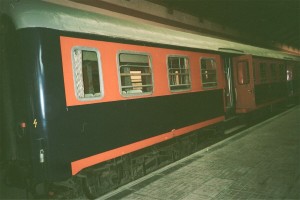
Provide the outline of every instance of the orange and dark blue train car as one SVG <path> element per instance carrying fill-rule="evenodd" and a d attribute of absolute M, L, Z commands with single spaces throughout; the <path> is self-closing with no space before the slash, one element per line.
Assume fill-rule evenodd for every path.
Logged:
<path fill-rule="evenodd" d="M 100 164 L 120 158 L 125 160 L 117 174 L 126 177 L 128 155 L 170 141 L 174 141 L 194 131 L 222 123 L 226 118 L 255 111 L 299 96 L 299 57 L 282 52 L 170 29 L 102 14 L 97 8 L 81 7 L 76 2 L 24 1 L 8 2 L 2 0 L 1 5 L 1 92 L 1 157 L 8 165 L 14 175 L 9 179 L 9 183 L 24 184 L 26 188 L 41 183 L 51 184 L 86 175 L 87 171 Z M 179 150 L 175 141 L 170 151 L 173 156 Z"/>

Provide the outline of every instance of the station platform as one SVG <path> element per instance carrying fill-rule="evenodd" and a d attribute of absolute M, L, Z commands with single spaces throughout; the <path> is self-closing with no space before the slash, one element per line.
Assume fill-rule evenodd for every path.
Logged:
<path fill-rule="evenodd" d="M 97 200 L 111 199 L 134 200 L 170 200 L 179 199 L 183 200 L 232 199 L 300 199 L 300 105 L 280 114 L 209 147 L 167 166 L 101 197 Z"/>

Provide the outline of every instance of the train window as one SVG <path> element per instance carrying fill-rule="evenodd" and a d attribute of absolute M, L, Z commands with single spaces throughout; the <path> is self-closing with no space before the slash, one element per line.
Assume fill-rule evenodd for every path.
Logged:
<path fill-rule="evenodd" d="M 266 63 L 260 63 L 260 81 L 262 82 L 266 82 L 267 80 L 267 74 L 266 69 L 267 71 L 266 67 L 267 67 Z"/>
<path fill-rule="evenodd" d="M 250 81 L 249 70 L 248 62 L 246 61 L 240 61 L 242 62 L 238 62 L 237 67 L 237 71 L 238 83 L 241 85 L 249 84 Z"/>
<path fill-rule="evenodd" d="M 76 96 L 80 100 L 99 99 L 102 95 L 102 89 L 101 78 L 100 74 L 101 70 L 99 63 L 99 55 L 97 50 L 93 49 L 77 47 L 72 49 L 73 66 L 73 70 L 75 85 Z"/>
<path fill-rule="evenodd" d="M 121 94 L 124 96 L 130 96 L 135 95 L 148 94 L 153 92 L 153 87 L 152 72 L 151 67 L 150 56 L 145 54 L 127 53 L 120 53 L 118 58 L 119 60 L 119 70 L 120 84 Z"/>
<path fill-rule="evenodd" d="M 285 65 L 281 64 L 279 66 L 279 76 L 281 81 L 285 81 L 286 80 L 286 76 L 287 72 L 286 74 L 286 69 Z"/>
<path fill-rule="evenodd" d="M 168 70 L 169 82 L 169 86 L 171 91 L 186 90 L 190 89 L 191 87 L 190 75 L 190 71 L 189 67 L 188 60 L 186 57 L 174 56 L 169 56 L 168 59 Z"/>
<path fill-rule="evenodd" d="M 253 68 L 252 66 L 253 70 L 253 78 L 255 84 L 257 82 L 256 75 L 256 62 L 253 62 L 252 64 Z"/>
<path fill-rule="evenodd" d="M 271 77 L 273 81 L 277 80 L 277 65 L 274 63 L 272 63 L 271 66 Z"/>
<path fill-rule="evenodd" d="M 286 70 L 286 76 L 287 74 L 286 79 L 288 81 L 294 80 L 293 79 L 293 72 L 292 68 L 290 68 Z"/>
<path fill-rule="evenodd" d="M 210 58 L 201 58 L 201 69 L 202 81 L 202 85 L 204 88 L 215 87 L 217 86 L 217 76 L 216 63 L 214 59 Z"/>

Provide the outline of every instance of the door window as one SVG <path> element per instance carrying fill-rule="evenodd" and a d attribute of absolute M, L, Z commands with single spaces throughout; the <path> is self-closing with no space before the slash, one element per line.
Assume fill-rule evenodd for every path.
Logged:
<path fill-rule="evenodd" d="M 238 84 L 242 85 L 249 84 L 250 79 L 249 76 L 249 69 L 248 62 L 246 61 L 240 61 L 239 63 L 238 61 L 237 70 Z"/>

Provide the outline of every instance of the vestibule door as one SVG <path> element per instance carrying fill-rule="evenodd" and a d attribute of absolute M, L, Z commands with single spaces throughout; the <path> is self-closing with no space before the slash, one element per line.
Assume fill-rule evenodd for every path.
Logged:
<path fill-rule="evenodd" d="M 250 55 L 245 55 L 241 56 L 235 57 L 233 59 L 233 72 L 234 84 L 236 95 L 236 112 L 239 113 L 245 113 L 255 109 L 256 104 L 255 103 L 254 81 L 253 75 L 252 56 Z"/>

